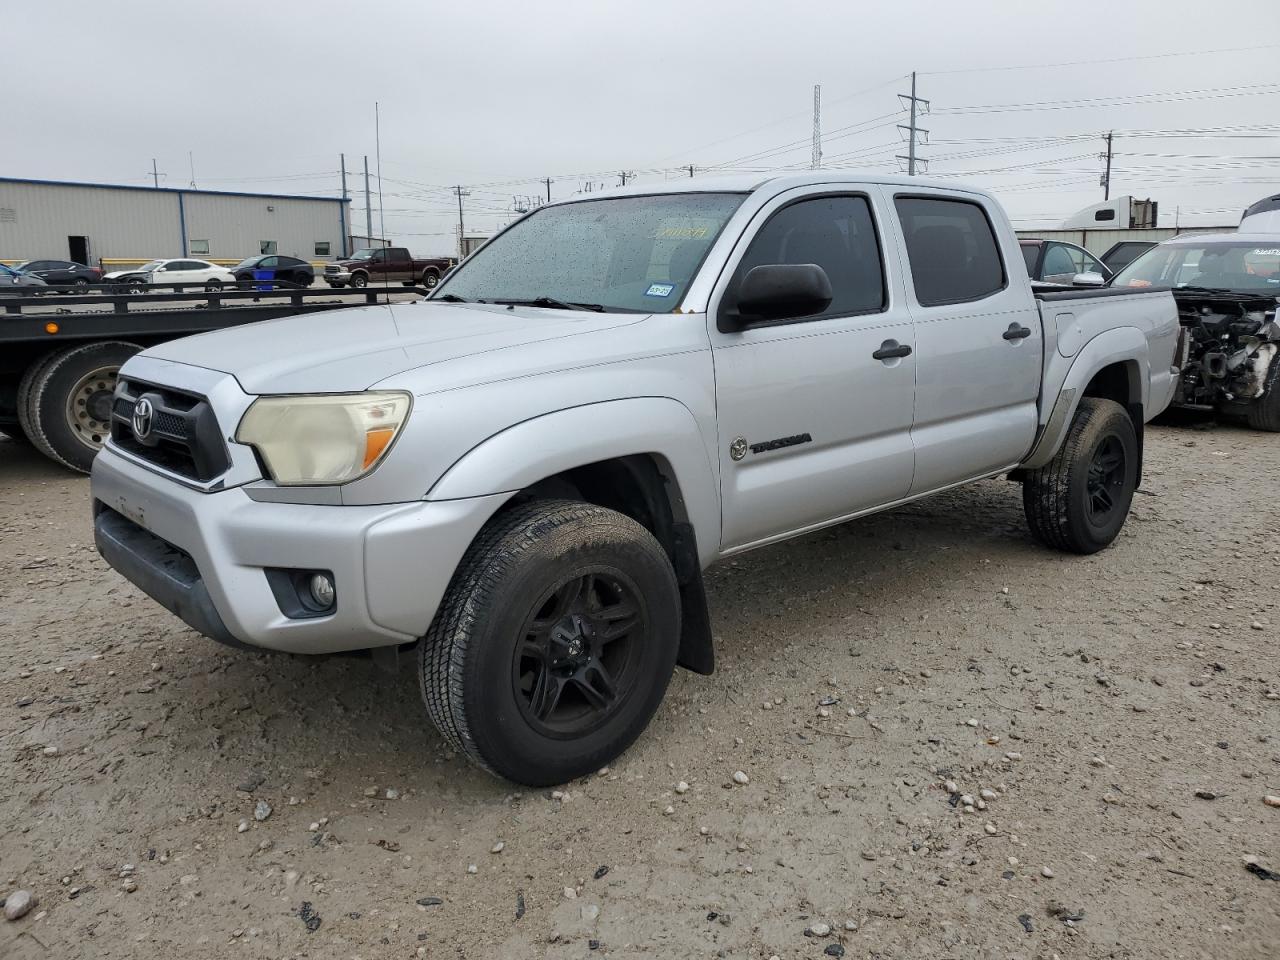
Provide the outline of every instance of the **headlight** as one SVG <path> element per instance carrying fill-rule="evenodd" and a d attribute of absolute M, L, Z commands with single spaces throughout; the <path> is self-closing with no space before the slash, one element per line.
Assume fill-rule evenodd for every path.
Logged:
<path fill-rule="evenodd" d="M 236 441 L 254 446 L 274 480 L 283 485 L 340 484 L 350 482 L 369 472 L 382 459 L 405 422 L 411 407 L 411 395 L 398 392 L 370 392 L 361 394 L 263 397 L 254 401 L 242 419 L 236 434 Z"/>

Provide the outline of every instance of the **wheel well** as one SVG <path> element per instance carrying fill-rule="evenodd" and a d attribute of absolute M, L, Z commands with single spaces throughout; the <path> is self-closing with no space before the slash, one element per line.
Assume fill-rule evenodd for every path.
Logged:
<path fill-rule="evenodd" d="M 1137 482 L 1140 487 L 1142 476 L 1144 425 L 1145 419 L 1141 396 L 1140 380 L 1141 372 L 1136 361 L 1122 361 L 1105 366 L 1095 374 L 1084 389 L 1082 396 L 1113 400 L 1121 405 L 1130 415 L 1138 442 Z"/>
<path fill-rule="evenodd" d="M 543 479 L 521 491 L 509 503 L 514 504 L 542 498 L 564 498 L 577 499 L 620 512 L 638 522 L 653 534 L 670 558 L 681 591 L 683 619 L 679 664 L 698 673 L 711 674 L 714 663 L 712 636 L 694 529 L 688 520 L 683 499 L 673 470 L 662 457 L 646 454 L 619 457 L 580 466 Z"/>

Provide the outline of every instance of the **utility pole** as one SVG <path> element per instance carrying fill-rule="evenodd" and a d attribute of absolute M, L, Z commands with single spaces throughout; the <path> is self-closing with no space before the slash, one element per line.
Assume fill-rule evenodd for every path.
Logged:
<path fill-rule="evenodd" d="M 624 187 L 627 185 L 628 179 L 634 178 L 636 175 L 634 171 L 628 171 L 624 170 L 619 172 L 620 182 L 620 186 Z"/>
<path fill-rule="evenodd" d="M 1110 183 L 1112 160 L 1112 153 L 1113 131 L 1109 131 L 1103 138 L 1106 144 L 1106 152 L 1100 156 L 1105 160 L 1105 171 L 1101 179 L 1101 184 L 1104 188 L 1104 200 L 1109 200 Z"/>
<path fill-rule="evenodd" d="M 193 152 L 189 150 L 188 152 L 190 173 L 191 177 L 189 185 L 192 189 L 196 189 L 197 185 L 194 172 Z"/>
<path fill-rule="evenodd" d="M 344 153 L 340 153 L 341 193 L 343 204 L 342 209 L 343 213 L 342 217 L 344 224 L 349 214 L 348 199 L 347 176 Z M 345 258 L 348 254 L 348 235 L 350 231 L 349 224 L 341 239 L 341 255 Z"/>
<path fill-rule="evenodd" d="M 822 153 L 821 144 L 821 86 L 815 83 L 813 91 L 813 124 L 811 169 L 820 169 Z"/>
<path fill-rule="evenodd" d="M 459 254 L 460 258 L 465 255 L 464 246 L 464 242 L 463 199 L 464 196 L 469 196 L 470 192 L 459 185 L 454 187 L 453 189 L 457 196 L 458 204 L 458 220 Z"/>
<path fill-rule="evenodd" d="M 375 135 L 376 157 L 376 168 L 378 191 L 380 222 L 380 234 L 382 239 L 386 239 L 385 222 L 382 195 L 380 148 L 380 125 L 379 104 L 375 100 Z"/>
<path fill-rule="evenodd" d="M 690 178 L 693 178 L 695 173 L 695 167 L 692 163 L 686 167 L 682 167 L 681 169 L 688 169 Z"/>
<path fill-rule="evenodd" d="M 372 242 L 371 198 L 369 172 L 367 154 L 364 157 L 364 174 L 366 217 L 366 239 Z"/>
<path fill-rule="evenodd" d="M 153 181 L 154 187 L 158 189 L 158 178 L 159 176 L 157 168 L 157 162 L 155 158 L 153 158 Z"/>
<path fill-rule="evenodd" d="M 544 180 L 546 187 L 546 196 L 548 204 L 551 200 L 551 190 L 552 178 L 548 177 Z"/>
<path fill-rule="evenodd" d="M 897 159 L 906 160 L 908 176 L 915 176 L 917 164 L 924 168 L 928 162 L 917 157 L 917 146 L 928 143 L 928 130 L 918 127 L 917 122 L 918 117 L 929 113 L 930 102 L 917 96 L 917 76 L 914 70 L 911 75 L 911 90 L 909 95 L 899 94 L 899 100 L 909 102 L 910 118 L 909 125 L 898 125 L 898 129 L 908 131 L 908 152 L 906 156 L 898 155 Z"/>

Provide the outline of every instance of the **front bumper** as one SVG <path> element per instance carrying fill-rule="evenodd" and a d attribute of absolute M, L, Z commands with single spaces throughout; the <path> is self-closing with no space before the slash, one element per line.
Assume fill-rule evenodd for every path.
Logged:
<path fill-rule="evenodd" d="M 326 270 L 322 277 L 324 281 L 332 285 L 343 285 L 349 283 L 351 276 L 350 271 L 344 270 L 333 272 Z"/>
<path fill-rule="evenodd" d="M 458 562 L 473 538 L 506 498 L 505 494 L 461 500 L 362 506 L 330 506 L 256 501 L 239 487 L 208 494 L 176 483 L 120 456 L 107 447 L 96 457 L 91 475 L 97 549 L 112 567 L 196 630 L 223 643 L 295 653 L 329 653 L 411 642 L 426 633 Z M 267 568 L 324 569 L 333 573 L 338 598 L 333 614 L 293 618 L 283 611 L 265 573 Z"/>

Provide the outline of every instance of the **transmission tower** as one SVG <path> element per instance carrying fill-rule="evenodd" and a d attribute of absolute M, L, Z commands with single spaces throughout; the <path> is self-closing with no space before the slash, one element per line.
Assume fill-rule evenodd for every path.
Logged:
<path fill-rule="evenodd" d="M 811 169 L 820 169 L 822 156 L 821 141 L 821 89 L 820 84 L 815 84 L 813 92 L 813 124 Z"/>
<path fill-rule="evenodd" d="M 908 176 L 915 176 L 918 165 L 922 171 L 927 170 L 927 161 L 918 157 L 917 147 L 928 143 L 928 130 L 917 126 L 918 117 L 928 114 L 930 107 L 930 102 L 917 96 L 917 84 L 916 71 L 911 73 L 911 87 L 910 94 L 898 94 L 900 101 L 909 104 L 910 116 L 910 125 L 897 125 L 899 130 L 906 131 L 908 138 L 908 153 L 904 155 L 897 155 L 897 159 L 906 161 Z"/>

